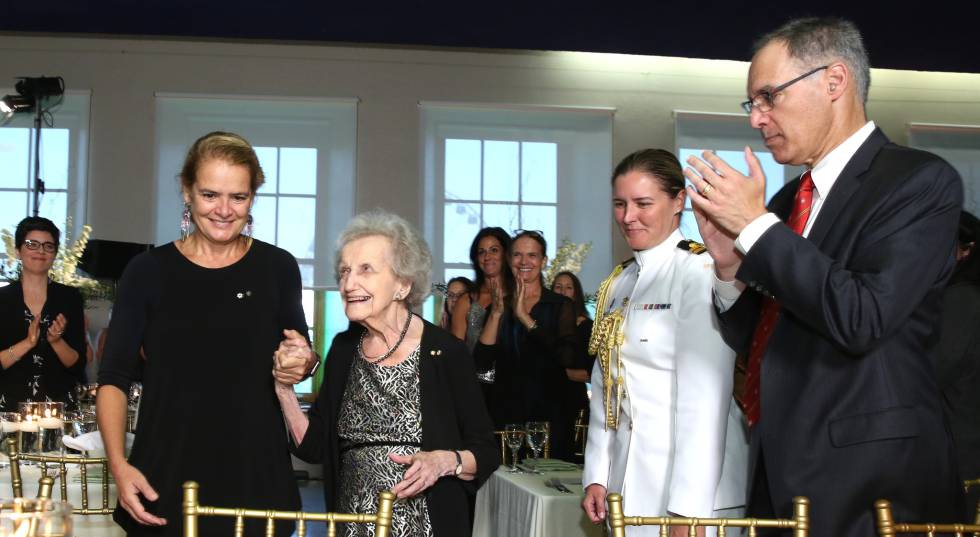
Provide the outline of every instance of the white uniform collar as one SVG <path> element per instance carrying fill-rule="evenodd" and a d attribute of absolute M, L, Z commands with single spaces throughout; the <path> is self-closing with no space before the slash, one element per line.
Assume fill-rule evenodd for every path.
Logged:
<path fill-rule="evenodd" d="M 677 228 L 662 242 L 656 246 L 645 250 L 634 251 L 634 257 L 639 267 L 650 266 L 656 266 L 670 257 L 680 241 L 685 240 L 678 227 Z"/>

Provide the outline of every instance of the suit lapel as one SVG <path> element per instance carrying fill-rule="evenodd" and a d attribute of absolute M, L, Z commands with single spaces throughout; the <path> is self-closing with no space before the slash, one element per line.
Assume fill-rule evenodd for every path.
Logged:
<path fill-rule="evenodd" d="M 837 222 L 841 212 L 854 197 L 855 192 L 861 184 L 860 177 L 867 171 L 878 152 L 889 141 L 880 128 L 876 128 L 845 166 L 840 175 L 834 183 L 830 193 L 821 207 L 816 220 L 807 238 L 819 247 L 836 221 Z"/>

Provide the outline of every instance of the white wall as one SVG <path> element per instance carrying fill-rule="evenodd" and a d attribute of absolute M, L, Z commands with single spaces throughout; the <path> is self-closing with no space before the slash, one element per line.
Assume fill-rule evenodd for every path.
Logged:
<path fill-rule="evenodd" d="M 358 98 L 357 171 L 357 211 L 382 205 L 421 225 L 419 101 L 437 101 L 615 107 L 613 161 L 641 147 L 674 147 L 672 109 L 735 113 L 744 97 L 747 63 L 619 55 L 553 52 L 467 51 L 366 47 L 15 36 L 0 36 L 0 86 L 11 84 L 14 76 L 63 76 L 69 88 L 92 90 L 87 220 L 98 238 L 151 243 L 154 235 L 154 92 Z M 980 75 L 876 70 L 873 74 L 869 114 L 897 142 L 904 143 L 908 121 L 980 125 Z M 614 257 L 625 258 L 628 252 L 617 237 Z M 597 215 L 602 215 L 609 204 L 597 199 Z"/>

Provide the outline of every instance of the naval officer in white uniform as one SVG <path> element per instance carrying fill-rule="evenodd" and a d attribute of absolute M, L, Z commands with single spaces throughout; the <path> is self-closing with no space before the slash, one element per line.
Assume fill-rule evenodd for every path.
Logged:
<path fill-rule="evenodd" d="M 596 353 L 583 483 L 587 486 L 583 507 L 593 523 L 605 519 L 607 492 L 621 492 L 626 516 L 656 516 L 675 515 L 689 517 L 740 516 L 744 504 L 748 446 L 743 418 L 731 395 L 735 354 L 722 340 L 711 303 L 713 261 L 699 244 L 684 240 L 678 228 L 685 201 L 684 178 L 676 157 L 666 150 L 645 149 L 627 156 L 612 174 L 614 217 L 635 258 L 618 266 L 600 288 L 590 351 Z M 657 535 L 657 526 L 628 528 L 630 536 Z M 687 528 L 672 528 L 671 535 L 687 536 Z"/>

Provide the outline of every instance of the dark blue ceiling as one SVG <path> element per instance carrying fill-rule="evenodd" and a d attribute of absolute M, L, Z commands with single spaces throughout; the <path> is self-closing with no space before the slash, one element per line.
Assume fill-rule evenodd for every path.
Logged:
<path fill-rule="evenodd" d="M 494 2 L 483 0 L 389 2 L 364 0 L 279 1 L 239 0 L 164 0 L 122 1 L 70 0 L 24 1 L 0 0 L 0 31 L 88 35 L 178 37 L 478 48 L 590 51 L 746 60 L 753 39 L 792 17 L 806 15 L 834 15 L 853 19 L 862 30 L 875 67 L 980 73 L 980 41 L 976 27 L 980 24 L 980 3 L 976 0 L 907 3 L 834 0 L 800 7 L 791 3 L 759 2 L 666 1 L 622 2 L 593 0 L 587 4 L 565 1 Z"/>

